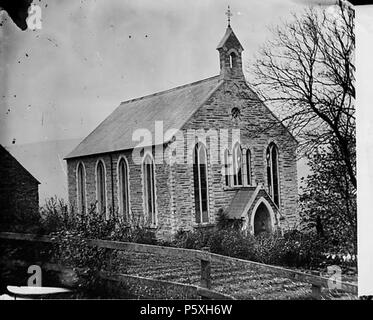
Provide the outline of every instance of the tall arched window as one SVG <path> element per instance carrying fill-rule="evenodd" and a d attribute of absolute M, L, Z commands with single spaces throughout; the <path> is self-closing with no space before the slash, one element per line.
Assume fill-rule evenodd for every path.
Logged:
<path fill-rule="evenodd" d="M 207 169 L 207 157 L 206 150 L 205 146 L 201 143 L 197 143 L 194 149 L 194 161 L 193 165 L 194 185 L 195 209 L 195 221 L 198 223 L 205 223 L 209 221 L 208 206 L 208 192 Z"/>
<path fill-rule="evenodd" d="M 77 167 L 77 197 L 78 211 L 82 213 L 85 213 L 86 207 L 86 191 L 85 182 L 86 184 L 85 177 L 85 169 L 83 163 L 79 163 Z"/>
<path fill-rule="evenodd" d="M 247 182 L 246 180 L 247 185 L 251 186 L 251 153 L 249 149 L 247 149 L 246 152 L 246 176 Z"/>
<path fill-rule="evenodd" d="M 233 51 L 229 56 L 230 67 L 231 69 L 235 67 L 237 62 L 236 61 L 236 55 Z"/>
<path fill-rule="evenodd" d="M 279 173 L 278 166 L 278 151 L 277 146 L 273 143 L 272 143 L 268 146 L 266 154 L 267 166 L 267 172 L 268 190 L 274 202 L 278 207 L 279 205 L 279 184 L 278 171 Z"/>
<path fill-rule="evenodd" d="M 154 166 L 154 162 L 153 157 L 149 154 L 147 154 L 144 159 L 143 164 L 143 179 L 144 191 L 145 213 L 147 218 L 147 222 L 154 227 L 157 223 L 156 216 L 156 210 L 155 189 Z"/>
<path fill-rule="evenodd" d="M 233 182 L 234 186 L 241 186 L 242 184 L 242 151 L 241 147 L 238 143 L 234 146 L 233 151 Z"/>
<path fill-rule="evenodd" d="M 118 164 L 118 187 L 119 207 L 119 211 L 125 222 L 128 222 L 129 218 L 129 173 L 127 161 L 123 158 L 121 158 Z"/>
<path fill-rule="evenodd" d="M 230 185 L 230 180 L 229 163 L 229 152 L 227 148 L 224 153 L 224 171 L 225 185 L 228 186 Z"/>
<path fill-rule="evenodd" d="M 99 213 L 107 215 L 106 205 L 106 181 L 105 176 L 106 178 L 106 172 L 104 163 L 100 160 L 97 164 L 96 169 L 96 194 L 97 198 L 98 210 Z M 108 218 L 107 216 L 105 217 Z"/>

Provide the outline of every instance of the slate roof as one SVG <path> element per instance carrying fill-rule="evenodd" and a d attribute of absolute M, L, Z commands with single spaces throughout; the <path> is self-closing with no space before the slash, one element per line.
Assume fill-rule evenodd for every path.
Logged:
<path fill-rule="evenodd" d="M 257 191 L 257 187 L 246 187 L 238 190 L 233 199 L 229 207 L 228 212 L 228 217 L 231 219 L 241 219 L 241 217 L 244 212 L 246 207 L 250 201 L 253 201 L 257 194 L 256 189 Z"/>
<path fill-rule="evenodd" d="M 70 153 L 64 158 L 66 159 L 96 154 L 106 153 L 115 151 L 132 149 L 138 145 L 140 141 L 132 141 L 132 133 L 137 129 L 143 128 L 147 129 L 151 132 L 154 139 L 155 121 L 163 121 L 163 132 L 172 129 L 179 130 L 199 108 L 223 82 L 219 76 L 215 76 L 210 78 L 139 98 L 123 102 L 95 129 Z M 173 136 L 165 137 L 164 143 L 169 141 Z M 154 145 L 154 141 L 153 142 L 148 145 Z"/>
<path fill-rule="evenodd" d="M 238 190 L 231 202 L 229 206 L 227 214 L 228 214 L 228 218 L 233 219 L 240 219 L 244 217 L 247 213 L 257 202 L 259 198 L 263 197 L 272 204 L 276 207 L 278 207 L 274 204 L 272 199 L 262 185 L 256 185 L 258 186 L 243 187 Z"/>
<path fill-rule="evenodd" d="M 243 48 L 237 37 L 234 33 L 231 27 L 229 26 L 228 26 L 225 33 L 223 37 L 219 43 L 217 47 L 217 49 L 223 48 L 230 36 L 234 37 L 235 41 L 237 41 L 243 51 Z"/>

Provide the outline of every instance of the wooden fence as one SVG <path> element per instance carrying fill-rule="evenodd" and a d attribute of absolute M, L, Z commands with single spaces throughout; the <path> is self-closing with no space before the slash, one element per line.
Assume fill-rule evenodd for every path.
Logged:
<path fill-rule="evenodd" d="M 207 298 L 218 298 L 218 293 L 211 291 L 211 263 L 216 262 L 225 263 L 242 266 L 260 272 L 266 272 L 275 274 L 280 276 L 312 285 L 312 296 L 318 300 L 321 296 L 321 292 L 322 288 L 329 288 L 330 279 L 325 277 L 284 268 L 280 267 L 221 255 L 212 253 L 206 250 L 198 250 L 159 246 L 155 245 L 148 245 L 135 243 L 92 239 L 87 241 L 88 245 L 109 249 L 129 252 L 129 251 L 184 258 L 192 260 L 199 260 L 201 267 L 201 277 L 200 286 L 198 290 L 199 294 Z M 54 241 L 51 237 L 31 234 L 25 234 L 4 232 L 0 232 L 0 239 L 27 241 L 48 242 L 50 243 Z M 357 295 L 358 293 L 357 285 L 336 280 L 333 280 L 333 285 L 346 293 Z M 221 295 L 221 299 L 225 295 Z"/>

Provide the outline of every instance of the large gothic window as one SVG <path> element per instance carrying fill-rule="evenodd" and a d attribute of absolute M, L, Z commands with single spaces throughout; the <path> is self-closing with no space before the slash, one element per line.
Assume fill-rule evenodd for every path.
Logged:
<path fill-rule="evenodd" d="M 224 153 L 224 172 L 225 186 L 230 186 L 230 180 L 229 163 L 229 152 L 227 148 Z"/>
<path fill-rule="evenodd" d="M 277 146 L 273 143 L 271 143 L 268 147 L 266 152 L 267 170 L 268 191 L 276 205 L 279 206 L 279 179 L 278 174 L 279 176 L 278 163 L 278 151 Z"/>
<path fill-rule="evenodd" d="M 208 208 L 208 192 L 207 169 L 207 158 L 206 149 L 204 145 L 200 143 L 195 145 L 194 154 L 193 172 L 194 178 L 194 187 L 195 209 L 195 219 L 196 223 L 205 223 L 209 221 Z"/>
<path fill-rule="evenodd" d="M 124 222 L 128 222 L 129 218 L 129 173 L 127 161 L 123 158 L 121 158 L 118 164 L 118 187 L 119 207 L 119 211 L 122 217 Z"/>
<path fill-rule="evenodd" d="M 251 180 L 251 153 L 249 149 L 247 149 L 246 152 L 246 183 L 250 186 L 252 181 Z"/>
<path fill-rule="evenodd" d="M 104 214 L 105 214 L 107 218 L 106 199 L 106 181 L 105 176 L 106 178 L 106 172 L 104 164 L 101 160 L 97 163 L 96 170 L 96 191 L 97 203 L 98 207 L 97 208 L 99 213 Z"/>
<path fill-rule="evenodd" d="M 86 209 L 86 191 L 85 182 L 86 184 L 85 177 L 85 169 L 83 163 L 80 162 L 77 167 L 77 197 L 78 211 L 82 213 L 84 213 Z"/>
<path fill-rule="evenodd" d="M 241 186 L 242 184 L 242 150 L 240 144 L 236 143 L 233 149 L 233 185 L 236 186 Z"/>
<path fill-rule="evenodd" d="M 157 222 L 156 217 L 156 208 L 155 189 L 154 166 L 154 162 L 153 157 L 149 154 L 147 154 L 144 159 L 143 164 L 143 180 L 144 190 L 145 212 L 148 224 L 155 226 Z"/>
<path fill-rule="evenodd" d="M 224 169 L 225 185 L 228 186 L 238 187 L 245 186 L 250 186 L 252 183 L 251 160 L 251 153 L 249 149 L 242 149 L 239 143 L 236 143 L 231 156 L 227 149 L 224 153 Z"/>

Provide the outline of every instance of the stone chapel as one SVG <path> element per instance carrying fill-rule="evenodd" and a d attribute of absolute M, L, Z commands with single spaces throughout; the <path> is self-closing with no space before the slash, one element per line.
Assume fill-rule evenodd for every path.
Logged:
<path fill-rule="evenodd" d="M 214 226 L 219 211 L 223 210 L 230 219 L 240 219 L 245 232 L 257 234 L 290 228 L 297 222 L 297 181 L 296 154 L 297 142 L 287 129 L 266 106 L 246 82 L 242 68 L 242 54 L 243 48 L 228 22 L 227 30 L 217 47 L 220 61 L 220 73 L 213 77 L 135 99 L 123 102 L 67 156 L 69 202 L 80 212 L 87 211 L 91 204 L 95 204 L 95 214 L 103 214 L 108 219 L 116 212 L 127 225 L 140 224 L 151 229 L 161 238 L 169 238 L 180 229 L 187 230 Z"/>

